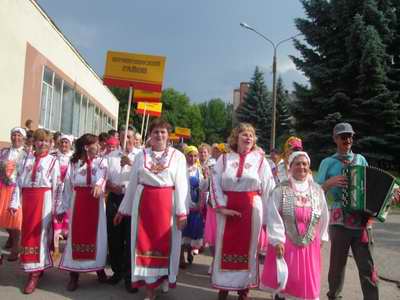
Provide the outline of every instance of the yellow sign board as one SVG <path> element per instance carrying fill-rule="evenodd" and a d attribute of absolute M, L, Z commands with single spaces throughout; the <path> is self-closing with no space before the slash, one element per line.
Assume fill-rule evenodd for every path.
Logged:
<path fill-rule="evenodd" d="M 174 141 L 179 141 L 180 137 L 178 136 L 174 133 L 170 133 L 169 136 L 169 140 Z"/>
<path fill-rule="evenodd" d="M 151 55 L 122 52 L 108 51 L 104 77 L 104 84 L 111 86 L 124 87 L 132 87 L 135 89 L 146 91 L 161 92 L 162 88 L 166 57 L 162 56 L 155 56 Z"/>
<path fill-rule="evenodd" d="M 162 93 L 160 92 L 154 92 L 139 90 L 136 89 L 134 92 L 134 101 L 139 102 L 160 102 Z"/>
<path fill-rule="evenodd" d="M 189 138 L 191 137 L 191 130 L 188 128 L 176 127 L 175 130 L 175 134 L 180 137 Z"/>
<path fill-rule="evenodd" d="M 160 102 L 138 102 L 137 104 L 137 108 L 136 112 L 139 114 L 147 114 L 151 116 L 160 116 L 162 111 L 162 103 Z"/>

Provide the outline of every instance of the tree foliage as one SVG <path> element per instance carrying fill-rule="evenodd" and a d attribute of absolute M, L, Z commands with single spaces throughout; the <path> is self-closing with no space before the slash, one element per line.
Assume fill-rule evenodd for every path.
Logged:
<path fill-rule="evenodd" d="M 257 66 L 251 79 L 248 92 L 243 101 L 236 110 L 236 117 L 239 122 L 246 122 L 252 124 L 256 129 L 258 139 L 258 143 L 262 148 L 267 149 L 269 148 L 269 143 L 271 132 L 271 96 L 264 81 L 264 75 Z"/>
<path fill-rule="evenodd" d="M 203 142 L 213 143 L 216 142 L 224 142 L 231 131 L 232 117 L 232 105 L 226 105 L 224 101 L 220 99 L 214 99 L 200 104 L 192 103 L 187 95 L 172 88 L 163 90 L 161 100 L 163 104 L 162 115 L 173 127 L 181 127 L 190 128 L 192 136 L 190 140 L 186 141 L 188 143 L 198 145 Z M 120 102 L 119 107 L 119 126 L 125 124 L 129 93 L 129 89 L 112 88 L 111 90 Z M 137 130 L 141 130 L 142 117 L 134 113 L 137 105 L 133 102 L 131 109 L 130 124 L 136 127 Z"/>
<path fill-rule="evenodd" d="M 216 98 L 209 101 L 199 104 L 199 108 L 201 112 L 203 119 L 203 127 L 206 139 L 205 140 L 208 144 L 216 143 L 220 143 L 225 141 L 229 135 L 232 128 L 232 106 L 226 104 L 222 99 Z"/>
<path fill-rule="evenodd" d="M 381 161 L 394 162 L 399 153 L 400 129 L 399 93 L 400 89 L 400 51 L 398 45 L 400 38 L 400 1 L 388 0 L 343 0 L 339 1 L 317 0 L 301 0 L 307 17 L 295 20 L 296 26 L 304 34 L 305 42 L 295 41 L 295 47 L 301 52 L 301 57 L 292 57 L 295 64 L 309 78 L 310 86 L 295 84 L 295 88 L 297 101 L 293 104 L 293 111 L 296 121 L 296 130 L 303 137 L 305 146 L 317 162 L 335 149 L 332 140 L 332 128 L 337 121 L 347 121 L 353 123 L 357 136 L 355 143 L 355 151 L 361 151 L 373 164 Z"/>

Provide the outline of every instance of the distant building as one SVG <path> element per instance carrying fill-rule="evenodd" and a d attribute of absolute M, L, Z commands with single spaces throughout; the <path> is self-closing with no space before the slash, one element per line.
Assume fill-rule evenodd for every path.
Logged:
<path fill-rule="evenodd" d="M 27 119 L 33 120 L 34 128 L 40 127 L 77 136 L 87 132 L 98 134 L 99 132 L 108 130 L 117 126 L 119 102 L 107 87 L 103 85 L 101 79 L 73 46 L 56 25 L 34 0 L 10 0 L 3 1 L 0 11 L 0 75 L 1 107 L 0 130 L 0 147 L 9 142 L 9 133 L 11 128 L 15 126 L 23 126 Z"/>
<path fill-rule="evenodd" d="M 250 83 L 246 82 L 242 82 L 240 83 L 240 87 L 239 89 L 235 89 L 233 93 L 233 107 L 235 111 L 239 105 L 243 102 L 245 97 L 247 94 L 249 89 Z"/>

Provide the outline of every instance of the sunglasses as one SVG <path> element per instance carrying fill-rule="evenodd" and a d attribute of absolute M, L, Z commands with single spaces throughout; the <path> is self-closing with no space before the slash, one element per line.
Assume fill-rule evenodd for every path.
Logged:
<path fill-rule="evenodd" d="M 350 133 L 343 133 L 345 134 L 340 134 L 339 136 L 341 140 L 353 139 L 354 135 Z"/>

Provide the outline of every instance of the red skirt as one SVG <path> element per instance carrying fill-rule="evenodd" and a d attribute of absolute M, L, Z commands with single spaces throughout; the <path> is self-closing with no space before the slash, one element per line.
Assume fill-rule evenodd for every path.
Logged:
<path fill-rule="evenodd" d="M 75 187 L 75 199 L 72 218 L 71 232 L 72 258 L 75 260 L 95 260 L 97 251 L 97 236 L 99 216 L 99 212 L 100 198 L 93 197 L 91 187 Z"/>
<path fill-rule="evenodd" d="M 136 265 L 143 267 L 156 268 L 168 268 L 170 255 L 172 234 L 171 230 L 172 224 L 172 213 L 173 207 L 172 203 L 173 187 L 160 187 L 144 186 L 139 206 L 137 228 L 136 253 Z"/>
<path fill-rule="evenodd" d="M 249 255 L 251 243 L 253 200 L 254 196 L 258 194 L 258 192 L 224 192 L 227 196 L 227 209 L 231 209 L 241 213 L 241 217 L 226 217 L 225 226 L 223 235 L 221 259 L 221 270 L 237 271 L 244 270 L 249 270 Z"/>
<path fill-rule="evenodd" d="M 42 226 L 43 212 L 43 208 L 45 193 L 51 190 L 48 188 L 22 188 L 22 211 L 23 215 L 21 233 L 21 254 L 20 258 L 22 263 L 40 263 L 41 241 L 41 235 L 43 230 Z"/>

